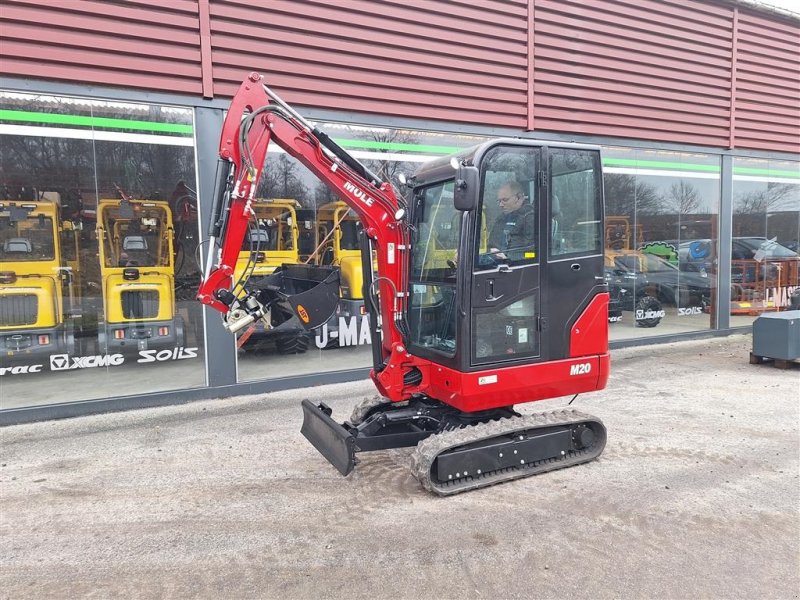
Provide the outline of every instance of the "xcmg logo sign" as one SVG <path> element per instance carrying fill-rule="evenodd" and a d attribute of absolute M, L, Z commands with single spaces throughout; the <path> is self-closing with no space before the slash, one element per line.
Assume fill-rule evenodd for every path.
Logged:
<path fill-rule="evenodd" d="M 67 354 L 60 354 L 58 355 L 50 355 L 50 367 L 51 371 L 57 371 L 100 367 L 117 366 L 123 364 L 124 358 L 123 354 L 101 355 L 97 355 L 81 357 L 71 357 Z"/>

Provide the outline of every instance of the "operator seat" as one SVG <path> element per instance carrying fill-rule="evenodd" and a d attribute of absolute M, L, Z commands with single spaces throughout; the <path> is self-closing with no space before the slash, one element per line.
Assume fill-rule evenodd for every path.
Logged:
<path fill-rule="evenodd" d="M 6 254 L 31 254 L 33 251 L 32 243 L 28 238 L 16 237 L 14 238 L 10 238 L 5 241 L 3 245 L 3 252 Z"/>
<path fill-rule="evenodd" d="M 271 237 L 268 230 L 262 227 L 257 228 L 249 228 L 246 233 L 244 238 L 242 250 L 245 251 L 258 251 L 263 252 L 272 249 L 270 246 L 270 241 Z"/>
<path fill-rule="evenodd" d="M 127 254 L 127 259 L 125 259 L 125 264 L 120 266 L 131 266 L 148 265 L 150 264 L 147 241 L 144 236 L 138 235 L 128 235 L 123 238 L 123 254 Z"/>

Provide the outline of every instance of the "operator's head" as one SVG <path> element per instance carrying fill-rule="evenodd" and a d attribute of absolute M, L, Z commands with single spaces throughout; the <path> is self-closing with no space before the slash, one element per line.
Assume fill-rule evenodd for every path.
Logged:
<path fill-rule="evenodd" d="M 515 181 L 511 181 L 502 185 L 499 189 L 497 195 L 497 200 L 501 211 L 507 214 L 517 210 L 521 207 L 524 202 L 525 198 L 521 185 Z"/>

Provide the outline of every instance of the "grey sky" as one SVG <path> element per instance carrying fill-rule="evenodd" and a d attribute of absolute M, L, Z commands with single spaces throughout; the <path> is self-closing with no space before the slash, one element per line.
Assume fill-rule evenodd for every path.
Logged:
<path fill-rule="evenodd" d="M 787 10 L 800 14 L 800 0 L 759 0 L 764 4 L 770 5 Z"/>

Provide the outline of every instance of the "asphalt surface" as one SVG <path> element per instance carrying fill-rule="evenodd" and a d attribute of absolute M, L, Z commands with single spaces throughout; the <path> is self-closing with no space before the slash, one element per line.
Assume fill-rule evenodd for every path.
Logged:
<path fill-rule="evenodd" d="M 3 428 L 0 459 L 0 598 L 467 598 L 797 598 L 800 594 L 800 366 L 787 370 L 748 364 L 749 336 L 619 350 L 613 353 L 612 379 L 606 391 L 579 397 L 572 406 L 603 418 L 610 435 L 604 455 L 592 463 L 446 498 L 433 497 L 408 473 L 409 449 L 365 454 L 353 475 L 343 478 L 299 435 L 301 398 L 325 399 L 339 420 L 347 418 L 354 400 L 374 394 L 368 381 Z M 521 406 L 524 413 L 564 406 L 567 398 Z"/>

